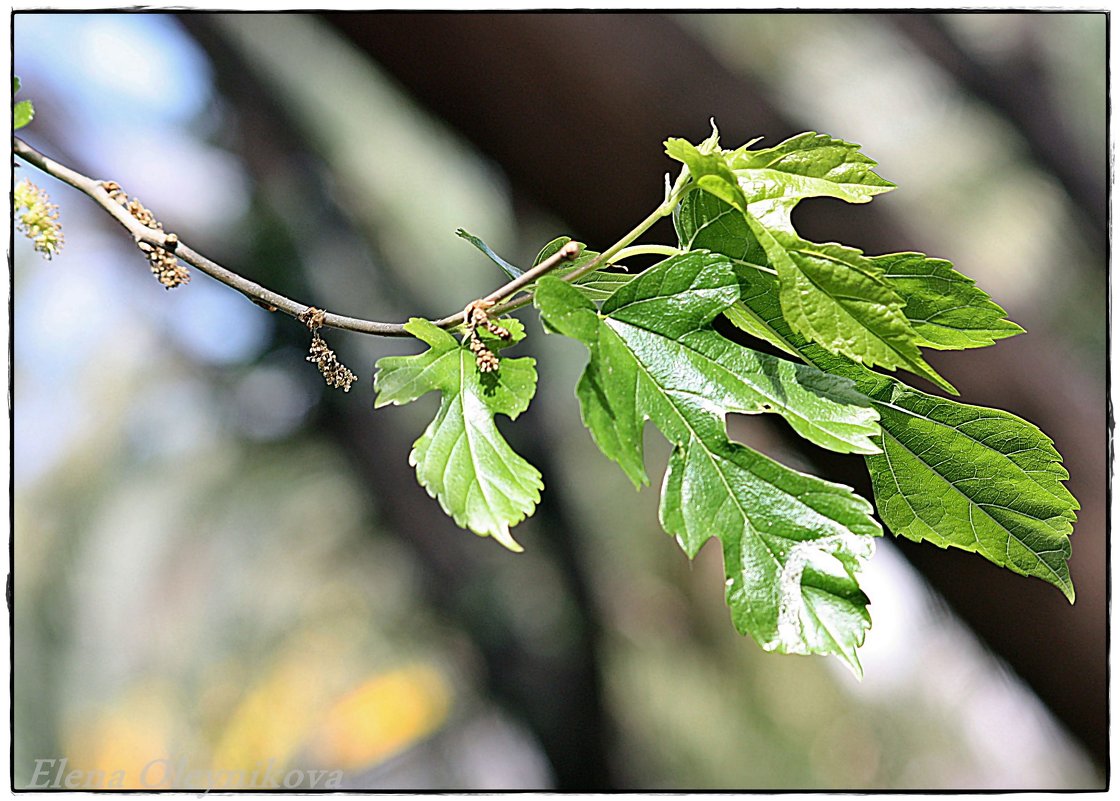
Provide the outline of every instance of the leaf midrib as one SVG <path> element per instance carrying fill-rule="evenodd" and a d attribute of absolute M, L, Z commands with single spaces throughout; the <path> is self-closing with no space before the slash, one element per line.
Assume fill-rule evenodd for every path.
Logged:
<path fill-rule="evenodd" d="M 846 196 L 854 197 L 851 202 L 867 202 L 875 195 L 884 193 L 892 188 L 877 185 L 837 180 L 823 176 L 807 175 L 789 170 L 784 170 L 773 166 L 792 153 L 784 153 L 764 166 L 737 168 L 731 171 L 738 177 L 752 178 L 752 174 L 764 173 L 756 180 L 765 181 L 775 181 L 766 174 L 772 174 L 779 181 L 786 176 L 793 177 L 805 182 L 813 182 L 842 188 Z M 797 202 L 801 200 L 821 196 L 798 193 L 784 194 L 776 197 L 765 196 L 761 199 L 768 200 L 784 197 Z M 854 166 L 852 162 L 844 161 L 840 166 Z M 756 202 L 748 198 L 748 203 Z M 830 193 L 824 197 L 833 197 Z M 855 200 L 858 195 L 861 199 Z"/>

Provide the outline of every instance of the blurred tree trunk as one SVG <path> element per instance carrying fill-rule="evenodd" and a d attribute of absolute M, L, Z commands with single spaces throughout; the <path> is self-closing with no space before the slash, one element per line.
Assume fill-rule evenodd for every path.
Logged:
<path fill-rule="evenodd" d="M 570 224 L 572 234 L 594 244 L 614 241 L 662 197 L 659 176 L 669 167 L 658 145 L 669 135 L 703 138 L 713 116 L 728 143 L 764 133 L 771 142 L 813 126 L 782 118 L 762 88 L 734 74 L 669 18 L 655 14 L 555 13 L 509 14 L 331 14 L 323 15 L 336 29 L 387 69 L 418 101 L 457 129 L 505 170 L 516 192 Z M 967 401 L 1004 408 L 1028 418 L 1054 438 L 1072 475 L 1069 487 L 1082 503 L 1071 568 L 1079 594 L 1072 609 L 1055 589 L 996 568 L 973 555 L 901 542 L 901 547 L 957 612 L 1026 680 L 1102 766 L 1107 764 L 1105 522 L 1107 429 L 1104 397 L 1097 379 L 1077 372 L 1037 326 L 1032 334 L 972 353 L 933 354 L 931 361 L 953 379 Z M 801 227 L 808 239 L 842 239 L 874 253 L 910 249 L 901 232 L 877 208 L 819 205 Z M 868 492 L 861 460 L 834 459 L 815 450 L 804 452 L 837 478 Z M 1103 219 L 1104 196 L 1091 188 L 1076 195 L 1093 219 Z M 1040 375 L 1051 375 L 1044 393 L 1037 388 Z M 1044 118 L 1056 110 L 1030 106 Z M 1039 158 L 1043 167 L 1053 167 L 1053 159 Z M 1052 146 L 1039 140 L 1040 153 Z"/>

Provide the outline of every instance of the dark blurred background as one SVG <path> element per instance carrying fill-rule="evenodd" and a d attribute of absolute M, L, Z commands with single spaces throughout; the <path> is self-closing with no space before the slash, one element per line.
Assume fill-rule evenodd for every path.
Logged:
<path fill-rule="evenodd" d="M 1053 587 L 1003 571 L 972 555 L 884 538 L 864 581 L 873 615 L 861 684 L 831 659 L 769 656 L 735 633 L 723 604 L 720 553 L 711 545 L 691 564 L 656 523 L 657 486 L 637 494 L 585 435 L 572 391 L 586 354 L 580 345 L 534 334 L 519 350 L 538 357 L 541 387 L 530 411 L 503 431 L 545 476 L 544 502 L 518 533 L 520 556 L 456 528 L 417 484 L 406 457 L 438 401 L 372 412 L 372 363 L 381 355 L 418 351 L 414 344 L 331 331 L 326 338 L 361 380 L 349 394 L 327 390 L 306 355 L 307 331 L 199 274 L 188 287 L 165 293 L 116 224 L 75 191 L 21 166 L 61 206 L 67 248 L 47 264 L 21 239 L 14 244 L 15 783 L 25 787 L 41 758 L 137 777 L 153 759 L 176 758 L 199 770 L 343 768 L 348 787 L 484 789 L 1022 789 L 1103 787 L 1107 773 L 1106 580 L 1107 17 L 1100 13 L 812 14 L 571 13 L 15 14 L 13 63 L 38 116 L 20 135 L 53 157 L 97 177 L 117 180 L 193 247 L 258 282 L 330 311 L 383 320 L 446 314 L 497 285 L 503 276 L 452 232 L 463 226 L 520 264 L 558 234 L 605 248 L 661 202 L 666 136 L 706 137 L 714 117 L 727 147 L 761 135 L 765 146 L 807 129 L 859 142 L 900 189 L 865 206 L 807 200 L 795 214 L 802 235 L 878 251 L 919 250 L 954 261 L 1030 332 L 987 349 L 928 355 L 968 402 L 1004 408 L 1034 421 L 1057 442 L 1082 507 L 1073 540 L 1074 607 Z M 763 420 L 732 420 L 733 435 L 779 459 L 870 493 L 863 461 L 806 449 Z M 650 473 L 659 476 L 668 448 L 650 437 Z"/>

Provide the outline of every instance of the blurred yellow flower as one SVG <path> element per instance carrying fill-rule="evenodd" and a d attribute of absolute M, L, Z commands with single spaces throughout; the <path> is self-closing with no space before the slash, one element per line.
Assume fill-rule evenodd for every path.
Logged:
<path fill-rule="evenodd" d="M 437 670 L 425 665 L 415 665 L 394 670 L 371 678 L 339 700 L 328 712 L 310 747 L 313 761 L 323 765 L 351 769 L 374 765 L 390 757 L 429 735 L 440 727 L 447 717 L 451 703 L 451 689 L 445 679 Z"/>
<path fill-rule="evenodd" d="M 131 687 L 122 698 L 116 699 L 86 720 L 68 727 L 64 735 L 64 749 L 67 769 L 77 773 L 78 789 L 103 789 L 107 787 L 127 789 L 143 788 L 141 781 L 148 766 L 155 760 L 165 760 L 170 756 L 173 722 L 180 713 L 180 705 L 176 703 L 170 688 L 154 683 Z"/>

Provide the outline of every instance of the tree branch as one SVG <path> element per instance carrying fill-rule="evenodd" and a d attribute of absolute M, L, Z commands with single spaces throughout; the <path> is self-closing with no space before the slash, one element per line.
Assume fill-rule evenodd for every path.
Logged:
<path fill-rule="evenodd" d="M 135 242 L 169 250 L 185 263 L 240 292 L 255 303 L 271 310 L 279 310 L 299 320 L 313 307 L 274 292 L 226 268 L 194 250 L 173 235 L 144 225 L 123 206 L 112 198 L 101 182 L 80 173 L 49 158 L 19 138 L 13 136 L 12 152 L 31 165 L 84 193 L 119 222 L 132 236 Z M 321 318 L 322 326 L 372 335 L 391 337 L 411 337 L 404 324 L 380 322 L 325 312 Z M 533 268 L 490 293 L 483 300 L 493 303 L 513 295 L 519 290 L 577 255 L 578 249 L 572 247 L 562 249 Z M 447 330 L 464 323 L 464 312 L 459 312 L 434 322 L 438 326 Z M 601 255 L 594 263 L 581 270 L 581 275 L 601 265 L 604 259 Z"/>

